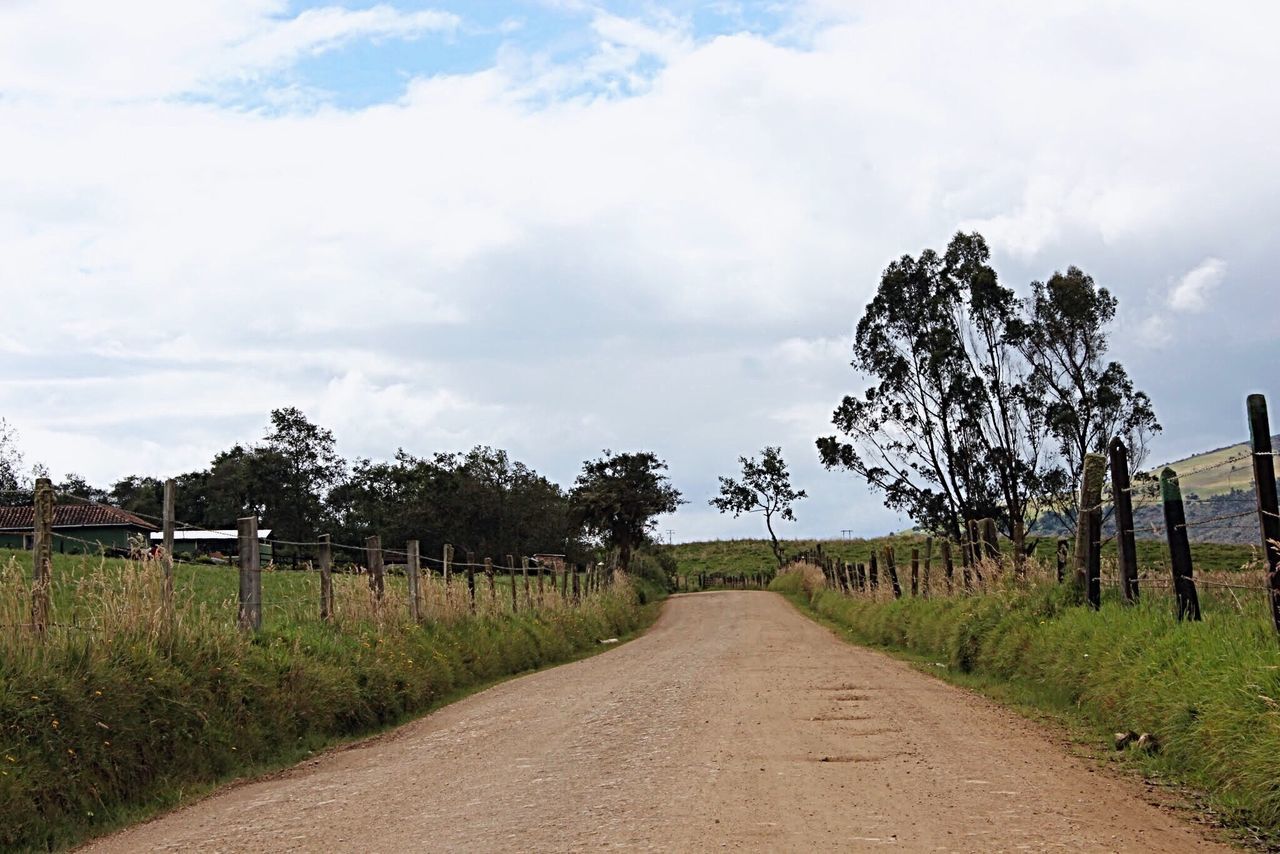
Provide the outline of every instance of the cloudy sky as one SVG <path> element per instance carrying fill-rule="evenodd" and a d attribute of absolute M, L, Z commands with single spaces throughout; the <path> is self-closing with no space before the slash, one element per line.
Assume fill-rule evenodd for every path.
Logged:
<path fill-rule="evenodd" d="M 523 0 L 496 2 L 297 3 L 280 0 L 0 0 L 0 286 L 7 323 L 0 327 L 0 414 L 18 429 L 27 458 L 104 483 L 129 473 L 172 474 L 204 465 L 215 451 L 262 435 L 270 408 L 294 404 L 336 432 L 347 456 L 501 446 L 563 484 L 601 448 L 657 450 L 692 503 L 664 525 L 680 539 L 756 534 L 759 519 L 723 520 L 704 503 L 739 455 L 780 443 L 809 499 L 793 535 L 879 534 L 900 524 L 851 476 L 821 471 L 813 448 L 841 395 L 864 384 L 847 365 L 851 329 L 888 261 L 976 228 L 990 239 L 1003 280 L 1019 288 L 1075 263 L 1121 298 L 1113 351 L 1153 398 L 1166 430 L 1154 449 L 1160 459 L 1242 439 L 1244 394 L 1280 391 L 1280 324 L 1275 254 L 1280 247 L 1279 11 L 1266 3 L 974 2 Z"/>

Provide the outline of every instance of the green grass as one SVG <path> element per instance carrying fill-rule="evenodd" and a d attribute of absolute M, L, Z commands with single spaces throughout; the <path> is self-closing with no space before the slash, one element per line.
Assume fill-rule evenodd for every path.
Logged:
<path fill-rule="evenodd" d="M 679 574 L 720 573 L 730 575 L 760 571 L 774 572 L 776 565 L 768 540 L 745 539 L 684 543 L 665 547 L 676 557 Z M 784 542 L 785 554 L 792 555 L 813 550 L 820 542 L 826 554 L 852 562 L 868 562 L 873 550 L 877 552 L 885 545 L 894 545 L 899 565 L 909 559 L 911 547 L 924 547 L 924 537 L 910 535 L 883 538 L 846 540 L 789 540 Z M 1257 560 L 1259 550 L 1253 546 L 1193 543 L 1191 547 L 1196 570 L 1206 572 L 1236 571 Z M 1137 545 L 1140 571 L 1160 577 L 1168 576 L 1168 559 L 1166 546 L 1162 541 L 1138 540 Z M 1039 539 L 1035 557 L 1047 563 L 1054 559 L 1056 539 Z M 1115 561 L 1117 545 L 1112 541 L 1103 546 L 1103 560 Z M 935 568 L 941 565 L 939 547 L 935 547 Z"/>
<path fill-rule="evenodd" d="M 0 850 L 44 850 L 64 847 L 177 803 L 222 781 L 289 763 L 343 740 L 376 732 L 480 685 L 598 650 L 600 638 L 628 635 L 654 616 L 627 583 L 589 597 L 577 608 L 550 598 L 540 610 L 513 615 L 483 606 L 472 616 L 464 601 L 447 607 L 437 596 L 438 617 L 419 627 L 406 619 L 401 578 L 389 578 L 385 607 L 373 611 L 364 578 L 336 577 L 339 618 L 333 625 L 319 621 L 316 576 L 283 571 L 263 573 L 264 630 L 254 636 L 235 629 L 236 574 L 224 567 L 178 567 L 175 576 L 175 618 L 166 617 L 157 565 L 57 556 L 54 566 L 53 627 L 42 644 L 25 628 L 13 628 L 26 619 L 31 555 L 20 552 L 0 561 L 0 759 Z"/>
<path fill-rule="evenodd" d="M 1158 734 L 1163 748 L 1157 755 L 1125 754 L 1146 773 L 1202 791 L 1205 804 L 1229 826 L 1266 845 L 1280 844 L 1280 778 L 1275 767 L 1280 748 L 1280 645 L 1268 619 L 1265 597 L 1253 597 L 1236 606 L 1228 597 L 1208 592 L 1204 623 L 1177 623 L 1167 597 L 1146 596 L 1138 607 L 1127 607 L 1108 594 L 1099 613 L 1077 605 L 1071 589 L 1050 583 L 1019 590 L 1010 585 L 983 596 L 882 601 L 804 586 L 800 573 L 786 573 L 771 586 L 856 641 L 931 661 L 929 671 L 981 688 L 1003 700 L 1047 711 L 1082 728 L 1099 747 L 1109 744 L 1112 733 L 1131 730 Z"/>

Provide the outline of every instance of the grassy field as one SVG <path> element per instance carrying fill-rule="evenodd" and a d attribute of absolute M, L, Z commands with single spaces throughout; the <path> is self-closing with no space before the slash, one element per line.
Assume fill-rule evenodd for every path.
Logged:
<path fill-rule="evenodd" d="M 1209 810 L 1249 839 L 1269 847 L 1280 844 L 1280 798 L 1275 761 L 1280 752 L 1280 646 L 1269 620 L 1265 595 L 1235 596 L 1233 590 L 1202 590 L 1206 617 L 1203 623 L 1177 623 L 1167 592 L 1147 592 L 1137 607 L 1121 605 L 1115 590 L 1108 589 L 1099 613 L 1080 606 L 1070 587 L 1045 581 L 1028 586 L 1000 585 L 986 595 L 893 599 L 882 590 L 880 596 L 844 595 L 825 588 L 819 571 L 780 575 L 771 586 L 859 643 L 885 648 L 926 663 L 929 672 L 985 691 L 1015 705 L 1043 710 L 1080 728 L 1097 748 L 1109 750 L 1113 733 L 1131 730 L 1156 734 L 1162 749 L 1152 755 L 1127 750 L 1123 755 L 1150 777 L 1195 788 Z"/>
<path fill-rule="evenodd" d="M 386 598 L 376 606 L 363 576 L 337 575 L 335 580 L 336 620 L 321 622 L 317 575 L 286 571 L 263 572 L 264 629 L 255 635 L 236 630 L 237 573 L 223 566 L 177 566 L 172 615 L 165 607 L 162 573 L 156 563 L 56 556 L 50 629 L 41 641 L 29 629 L 30 552 L 0 553 L 0 791 L 0 850 L 55 850 L 167 807 L 222 781 L 296 761 L 333 743 L 377 731 L 481 684 L 597 650 L 601 639 L 628 635 L 653 616 L 627 581 L 571 605 L 549 590 L 536 608 L 511 615 L 508 586 L 491 602 L 483 577 L 478 578 L 479 606 L 472 615 L 462 579 L 446 592 L 438 580 L 426 589 L 428 620 L 421 626 L 409 621 L 404 578 L 388 576 Z"/>
<path fill-rule="evenodd" d="M 676 557 L 679 574 L 719 573 L 731 575 L 747 572 L 774 571 L 777 565 L 767 540 L 748 539 L 683 543 L 665 547 Z M 899 564 L 909 559 L 911 547 L 924 547 L 924 537 L 905 535 L 889 538 L 813 541 L 785 541 L 785 554 L 792 555 L 812 550 L 820 543 L 825 553 L 852 562 L 867 562 L 873 550 L 877 552 L 885 545 L 894 545 Z M 1260 550 L 1252 546 L 1193 543 L 1191 547 L 1195 566 L 1198 571 L 1233 571 L 1256 565 Z M 1137 546 L 1141 573 L 1161 577 L 1168 575 L 1168 557 L 1165 545 L 1161 541 L 1139 540 Z M 1054 560 L 1055 540 L 1041 539 L 1037 547 L 1036 557 L 1046 562 Z M 1116 543 L 1108 542 L 1103 549 L 1103 562 L 1116 560 Z M 941 565 L 935 550 L 935 566 Z"/>

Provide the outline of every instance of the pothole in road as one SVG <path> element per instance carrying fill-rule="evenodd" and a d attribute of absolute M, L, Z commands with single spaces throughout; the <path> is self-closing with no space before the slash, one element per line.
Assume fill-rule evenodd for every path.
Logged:
<path fill-rule="evenodd" d="M 846 694 L 848 695 L 837 696 L 832 699 L 837 702 L 848 702 L 863 701 L 870 698 L 864 694 Z"/>

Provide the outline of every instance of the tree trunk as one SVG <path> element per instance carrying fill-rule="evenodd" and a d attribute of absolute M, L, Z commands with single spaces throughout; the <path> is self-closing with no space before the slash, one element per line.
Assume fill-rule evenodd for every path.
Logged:
<path fill-rule="evenodd" d="M 777 538 L 772 528 L 771 521 L 771 514 L 766 512 L 765 516 L 766 522 L 766 526 L 771 538 L 771 546 L 779 567 L 781 569 L 783 565 L 783 554 Z"/>

